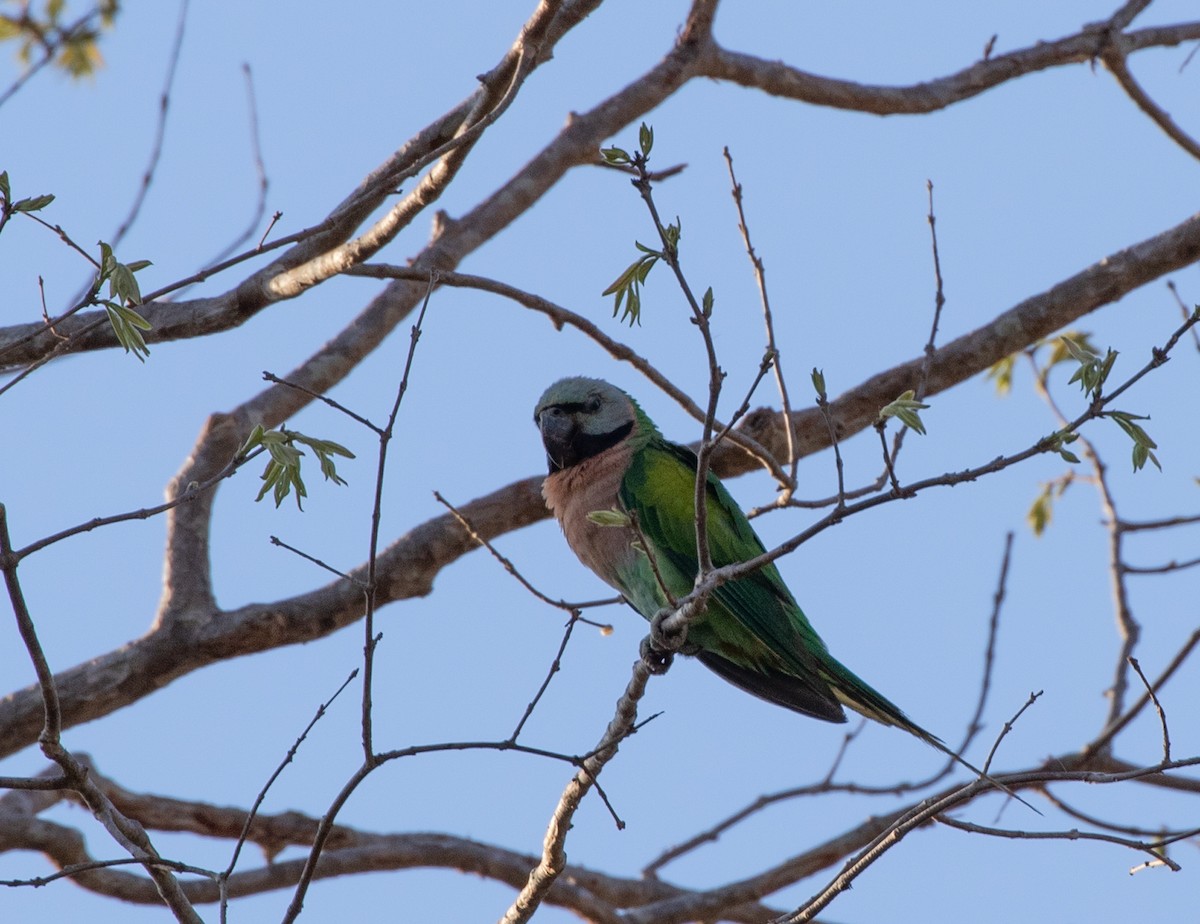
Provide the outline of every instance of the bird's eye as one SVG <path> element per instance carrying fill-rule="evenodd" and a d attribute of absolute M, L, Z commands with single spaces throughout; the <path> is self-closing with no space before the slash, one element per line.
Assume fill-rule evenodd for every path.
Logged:
<path fill-rule="evenodd" d="M 586 413 L 596 413 L 601 408 L 601 400 L 599 396 L 593 395 L 586 400 L 584 406 Z"/>

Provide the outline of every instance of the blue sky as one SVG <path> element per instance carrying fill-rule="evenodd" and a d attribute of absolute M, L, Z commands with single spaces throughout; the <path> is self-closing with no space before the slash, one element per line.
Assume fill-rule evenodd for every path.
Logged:
<path fill-rule="evenodd" d="M 934 306 L 925 181 L 933 180 L 946 297 L 943 344 L 1109 254 L 1180 222 L 1195 210 L 1198 166 L 1131 104 L 1104 69 L 1080 65 L 1033 75 L 931 116 L 887 118 L 808 107 L 714 82 L 694 82 L 652 114 L 657 165 L 689 165 L 656 193 L 662 213 L 682 219 L 684 270 L 717 293 L 716 336 L 732 408 L 749 384 L 764 346 L 756 292 L 737 234 L 721 149 L 733 151 L 758 252 L 766 262 L 784 369 L 797 405 L 811 404 L 808 369 L 822 367 L 832 395 L 921 352 Z M 1005 532 L 1017 531 L 983 742 L 1035 691 L 1046 692 L 1003 745 L 996 767 L 1018 769 L 1081 746 L 1100 728 L 1117 648 L 1096 493 L 1076 483 L 1040 540 L 1023 523 L 1040 484 L 1064 471 L 1060 459 L 1042 458 L 986 480 L 873 510 L 819 536 L 781 564 L 785 578 L 834 653 L 926 727 L 954 741 L 972 712 Z M 242 230 L 257 195 L 242 65 L 251 65 L 276 235 L 315 223 L 409 136 L 467 95 L 513 40 L 531 5 L 519 2 L 414 4 L 214 3 L 192 4 L 155 183 L 120 257 L 151 260 L 144 289 L 193 272 Z M 340 278 L 218 337 L 154 346 L 146 364 L 112 351 L 55 362 L 0 398 L 0 495 L 19 545 L 92 517 L 155 504 L 209 416 L 257 394 L 264 368 L 283 376 L 355 316 L 380 283 Z M 544 468 L 530 409 L 545 385 L 566 373 L 605 376 L 636 395 L 670 438 L 693 441 L 699 428 L 646 381 L 579 335 L 484 294 L 447 290 L 433 295 L 391 459 L 382 533 L 388 542 L 440 512 L 433 490 L 460 504 Z M 624 746 L 602 781 L 627 827 L 618 832 L 598 799 L 584 803 L 567 848 L 572 862 L 624 875 L 761 794 L 823 777 L 845 733 L 756 701 L 683 661 L 651 685 L 642 712 L 664 714 Z M 126 710 L 67 732 L 64 740 L 129 789 L 247 806 L 317 707 L 361 660 L 356 626 L 323 640 L 221 665 L 183 678 Z M 374 714 L 380 746 L 506 736 L 548 668 L 560 640 L 561 614 L 537 603 L 484 554 L 471 554 L 439 574 L 433 594 L 383 609 Z M 1142 858 L 1111 845 L 1003 841 L 937 828 L 914 833 L 830 908 L 830 921 L 882 920 L 901 907 L 926 920 L 1184 918 L 1195 907 L 1195 847 L 1177 848 L 1183 872 L 1127 873 Z M 150 147 L 178 6 L 134 4 L 101 43 L 106 66 L 84 84 L 44 72 L 0 110 L 0 160 L 18 195 L 54 192 L 49 218 L 85 244 L 110 237 L 137 189 Z M 856 82 L 905 83 L 945 75 L 974 61 L 994 33 L 997 53 L 1067 34 L 1112 12 L 1093 3 L 976 5 L 760 2 L 724 6 L 716 33 L 726 46 Z M 621 327 L 600 293 L 653 234 L 636 193 L 608 171 L 577 169 L 534 209 L 460 266 L 558 300 L 633 346 L 694 396 L 708 375 L 699 342 L 664 271 L 651 274 L 641 327 Z M 223 608 L 285 596 L 326 582 L 321 572 L 267 542 L 271 534 L 346 569 L 365 559 L 374 461 L 368 432 L 318 406 L 289 423 L 354 449 L 343 489 L 310 478 L 306 512 L 254 503 L 258 480 L 247 470 L 220 489 L 214 524 L 214 581 Z M 670 48 L 686 5 L 613 0 L 568 37 L 483 141 L 439 206 L 455 217 L 498 186 L 554 136 L 570 111 L 587 109 L 651 66 Z M 339 820 L 377 832 L 446 831 L 533 853 L 568 774 L 562 765 L 523 756 L 468 753 L 429 756 L 388 765 L 360 789 Z M 21 574 L 52 667 L 66 669 L 142 635 L 161 592 L 161 519 L 84 534 L 28 559 Z M 1165 471 L 1128 472 L 1128 442 L 1110 423 L 1092 427 L 1124 515 L 1135 520 L 1196 511 L 1195 350 L 1191 346 L 1130 393 L 1122 408 L 1149 415 Z M 1005 400 L 980 376 L 931 401 L 925 438 L 908 437 L 900 465 L 906 481 L 963 468 L 1027 446 L 1056 425 L 1023 373 Z M 540 747 L 583 753 L 599 738 L 645 629 L 634 613 L 612 608 L 613 635 L 580 628 L 527 736 Z M 833 796 L 781 805 L 663 871 L 682 886 L 717 887 L 901 803 Z M 413 921 L 495 920 L 512 897 L 509 888 L 459 874 L 416 870 L 319 882 L 308 895 L 306 919 L 321 922 L 398 907 Z M 36 320 L 40 273 L 52 311 L 87 281 L 87 267 L 40 227 L 14 221 L 0 238 L 0 325 Z M 358 707 L 349 690 L 322 721 L 263 807 L 320 815 L 358 761 Z M 1161 281 L 1084 320 L 1098 345 L 1119 349 L 1118 380 L 1133 372 L 1179 323 L 1178 309 Z M 1146 672 L 1154 676 L 1195 626 L 1196 572 L 1132 583 Z M 550 596 L 587 600 L 607 592 L 573 557 L 553 522 L 504 536 L 497 545 Z M 60 883 L 0 894 L 11 920 L 158 921 L 166 911 L 120 905 Z M 872 726 L 851 747 L 840 778 L 875 783 L 920 777 L 938 766 L 937 753 L 899 732 Z M 1143 787 L 1064 790 L 1080 809 L 1149 826 L 1195 823 L 1195 806 Z M 407 348 L 407 323 L 331 395 L 376 420 L 386 415 Z M 1163 107 L 1199 133 L 1195 65 L 1179 74 L 1188 47 L 1137 55 L 1132 67 Z M 1200 753 L 1194 716 L 1200 674 L 1190 669 L 1164 695 L 1177 755 Z M 1131 558 L 1144 565 L 1196 556 L 1194 531 L 1131 539 Z M 227 844 L 158 834 L 158 849 L 202 865 L 224 866 Z M 872 433 L 843 445 L 849 484 L 873 479 L 881 465 Z M 0 673 L 14 690 L 34 678 L 15 631 L 0 632 Z M 1158 723 L 1148 714 L 1131 729 L 1120 756 L 1147 763 L 1158 759 Z M 802 495 L 827 496 L 837 485 L 827 452 L 801 462 Z M 236 903 L 230 920 L 268 920 L 283 914 L 287 892 Z M 796 511 L 757 521 L 768 545 L 803 530 L 815 515 Z M 59 807 L 51 817 L 82 826 L 99 856 L 119 853 L 81 810 Z M 398 264 L 421 249 L 429 219 L 412 226 L 380 256 Z M 0 879 L 46 873 L 40 856 L 0 855 Z M 729 485 L 747 507 L 770 500 L 770 480 L 752 475 Z M 1182 2 L 1153 4 L 1137 25 L 1183 21 L 1195 12 Z M 1005 809 L 1003 823 L 1059 831 L 1076 822 Z M 0 774 L 38 773 L 46 761 L 32 748 L 0 763 Z M 789 908 L 819 889 L 830 872 L 770 898 Z M 1185 300 L 1200 301 L 1200 278 L 1194 267 L 1173 276 Z M 1083 398 L 1059 376 L 1057 396 L 1077 414 Z M 189 294 L 215 294 L 240 279 L 234 270 Z M 991 824 L 1000 801 L 990 798 L 968 816 Z M 538 921 L 576 920 L 548 907 Z M 19 72 L 3 57 L 0 86 Z M 613 140 L 632 147 L 636 124 Z"/>

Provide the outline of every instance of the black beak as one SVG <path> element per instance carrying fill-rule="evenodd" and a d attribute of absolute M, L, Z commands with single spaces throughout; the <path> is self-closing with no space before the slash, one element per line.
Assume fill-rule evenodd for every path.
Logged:
<path fill-rule="evenodd" d="M 537 422 L 547 454 L 549 469 L 551 473 L 559 471 L 566 467 L 571 457 L 571 451 L 576 429 L 575 422 L 569 414 L 557 407 L 548 407 L 537 416 Z"/>

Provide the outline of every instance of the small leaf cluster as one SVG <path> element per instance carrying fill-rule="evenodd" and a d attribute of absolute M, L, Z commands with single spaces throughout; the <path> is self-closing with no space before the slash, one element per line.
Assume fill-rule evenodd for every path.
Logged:
<path fill-rule="evenodd" d="M 111 246 L 100 241 L 101 255 L 99 274 L 95 284 L 98 291 L 108 281 L 109 297 L 99 301 L 105 308 L 115 335 L 127 353 L 132 352 L 141 362 L 150 353 L 141 332 L 150 330 L 153 326 L 131 306 L 142 304 L 142 297 L 135 273 L 151 265 L 150 261 L 140 260 L 125 264 L 116 260 Z"/>
<path fill-rule="evenodd" d="M 1137 472 L 1143 468 L 1147 460 L 1151 461 L 1160 472 L 1163 468 L 1152 450 L 1158 448 L 1156 443 L 1136 421 L 1150 418 L 1121 411 L 1110 411 L 1106 416 L 1112 418 L 1130 438 L 1133 442 L 1132 456 L 1133 470 Z"/>
<path fill-rule="evenodd" d="M 826 384 L 823 372 L 815 367 L 811 371 L 811 379 L 818 398 L 818 403 L 824 403 L 827 399 Z"/>
<path fill-rule="evenodd" d="M 1044 365 L 1039 368 L 1038 376 L 1042 384 L 1046 385 L 1050 370 L 1060 364 L 1073 359 L 1073 355 L 1067 344 L 1068 340 L 1083 353 L 1095 355 L 1099 353 L 1092 343 L 1090 334 L 1083 331 L 1069 330 L 1064 334 L 1040 340 L 1024 351 L 1024 355 L 1034 357 L 1047 346 L 1051 349 Z M 987 378 L 994 380 L 998 395 L 1005 396 L 1011 392 L 1016 362 L 1023 353 L 1015 353 L 1007 356 L 993 364 L 987 371 Z"/>
<path fill-rule="evenodd" d="M 1040 341 L 1026 352 L 1031 357 L 1044 348 L 1051 347 L 1044 365 L 1036 366 L 1038 379 L 1043 388 L 1048 388 L 1049 371 L 1061 363 L 1076 364 L 1068 384 L 1077 382 L 1100 416 L 1111 417 L 1133 442 L 1132 455 L 1133 471 L 1140 471 L 1149 460 L 1161 471 L 1161 465 L 1154 452 L 1158 446 L 1138 421 L 1150 418 L 1118 410 L 1100 410 L 1103 388 L 1114 367 L 1118 352 L 1109 348 L 1102 355 L 1087 333 L 1072 330 L 1064 334 Z M 994 379 L 999 393 L 1006 394 L 1011 388 L 1013 369 L 1018 354 L 1014 354 L 991 366 L 987 377 Z M 1078 437 L 1074 433 L 1058 432 L 1047 439 L 1047 448 L 1058 453 L 1066 461 L 1073 464 L 1080 462 L 1080 458 L 1064 447 Z"/>
<path fill-rule="evenodd" d="M 641 290 L 651 270 L 659 260 L 672 258 L 677 253 L 681 230 L 681 221 L 677 218 L 675 222 L 660 229 L 664 249 L 657 250 L 635 241 L 635 245 L 640 254 L 601 294 L 614 296 L 613 316 L 632 325 L 640 322 L 642 302 Z M 632 154 L 620 147 L 602 148 L 600 153 L 605 163 L 613 166 L 632 167 L 637 173 L 636 185 L 648 184 L 649 177 L 645 170 L 654 141 L 653 128 L 642 122 L 639 131 L 639 150 Z M 702 312 L 706 318 L 711 315 L 713 300 L 711 288 L 705 295 Z"/>
<path fill-rule="evenodd" d="M 0 229 L 2 229 L 12 215 L 20 213 L 33 213 L 43 209 L 53 202 L 56 197 L 52 194 L 46 194 L 23 198 L 14 202 L 12 199 L 10 179 L 7 171 L 0 171 Z"/>
<path fill-rule="evenodd" d="M 16 57 L 24 66 L 32 64 L 35 50 L 47 55 L 57 53 L 55 64 L 75 79 L 89 76 L 104 63 L 98 47 L 101 30 L 112 26 L 120 5 L 119 0 L 99 0 L 94 10 L 83 19 L 75 22 L 64 22 L 65 0 L 46 0 L 40 13 L 35 11 L 31 2 L 20 3 L 18 13 L 0 13 L 0 42 L 14 40 L 20 42 Z M 99 27 L 92 24 L 98 15 Z"/>
<path fill-rule="evenodd" d="M 1063 495 L 1073 482 L 1075 475 L 1069 470 L 1067 473 L 1053 480 L 1042 484 L 1042 490 L 1031 506 L 1027 514 L 1026 519 L 1035 535 L 1040 537 L 1049 525 L 1052 519 L 1054 502 Z"/>
<path fill-rule="evenodd" d="M 1061 336 L 1063 347 L 1078 365 L 1069 383 L 1079 382 L 1085 394 L 1095 401 L 1100 399 L 1103 386 L 1110 374 L 1118 354 L 1116 350 L 1108 349 L 1102 358 L 1096 350 L 1067 336 Z M 1152 450 L 1158 448 L 1155 442 L 1137 421 L 1150 419 L 1145 416 L 1117 410 L 1103 412 L 1105 416 L 1114 420 L 1132 441 L 1132 462 L 1134 472 L 1140 471 L 1149 460 L 1161 471 L 1162 466 Z M 1067 461 L 1079 461 L 1072 457 Z"/>
<path fill-rule="evenodd" d="M 1046 443 L 1049 449 L 1058 453 L 1068 463 L 1076 464 L 1081 461 L 1076 454 L 1065 448 L 1065 446 L 1076 441 L 1079 437 L 1078 433 L 1071 431 L 1063 430 L 1055 433 L 1048 437 Z"/>
<path fill-rule="evenodd" d="M 631 155 L 625 150 L 616 146 L 601 149 L 601 155 L 605 162 L 614 166 L 621 166 L 644 165 L 652 149 L 654 137 L 652 127 L 642 122 L 639 129 L 639 144 L 640 154 Z"/>
<path fill-rule="evenodd" d="M 1118 352 L 1108 348 L 1104 357 L 1089 347 L 1077 342 L 1065 334 L 1058 339 L 1063 347 L 1079 365 L 1067 384 L 1079 382 L 1086 396 L 1094 400 L 1099 399 L 1102 388 L 1110 373 L 1117 357 Z M 1051 365 L 1054 361 L 1053 353 Z"/>
<path fill-rule="evenodd" d="M 881 409 L 877 421 L 877 425 L 882 426 L 888 418 L 895 418 L 905 425 L 919 434 L 925 435 L 926 431 L 918 412 L 930 406 L 915 399 L 915 390 L 909 389 L 904 392 L 897 398 Z M 824 382 L 822 377 L 818 387 L 819 393 L 823 393 Z M 814 369 L 814 385 L 817 380 L 817 373 Z"/>
<path fill-rule="evenodd" d="M 663 257 L 662 253 L 635 241 L 635 246 L 643 254 L 627 267 L 601 294 L 603 296 L 614 295 L 613 317 L 621 313 L 620 321 L 625 322 L 627 318 L 631 327 L 635 323 L 640 325 L 641 307 L 641 288 L 654 265 Z"/>
<path fill-rule="evenodd" d="M 308 447 L 317 457 L 322 475 L 336 484 L 343 485 L 347 483 L 337 472 L 334 457 L 356 458 L 352 452 L 336 442 L 316 438 L 281 427 L 277 430 L 265 430 L 260 424 L 256 426 L 237 454 L 237 458 L 243 459 L 259 446 L 266 450 L 270 458 L 261 477 L 263 484 L 256 498 L 256 503 L 271 491 L 277 508 L 294 489 L 298 509 L 302 510 L 302 499 L 308 495 L 301 474 L 301 459 L 305 454 L 298 445 Z"/>
<path fill-rule="evenodd" d="M 0 205 L 6 213 L 29 212 L 39 211 L 49 205 L 56 197 L 52 194 L 47 194 L 24 198 L 15 202 L 11 202 L 11 187 L 8 172 L 3 170 L 0 174 L 0 196 L 3 200 Z"/>

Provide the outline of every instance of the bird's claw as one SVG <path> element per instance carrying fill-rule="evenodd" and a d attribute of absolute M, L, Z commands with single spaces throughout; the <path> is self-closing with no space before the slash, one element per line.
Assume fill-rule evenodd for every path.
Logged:
<path fill-rule="evenodd" d="M 673 625 L 668 621 L 675 611 L 670 608 L 662 608 L 650 619 L 650 637 L 657 649 L 666 652 L 676 652 L 682 649 L 686 643 L 687 631 L 686 625 Z"/>
<path fill-rule="evenodd" d="M 640 646 L 640 657 L 652 675 L 664 675 L 671 666 L 674 656 L 673 652 L 663 650 L 657 647 L 651 637 L 648 636 L 642 639 Z"/>

